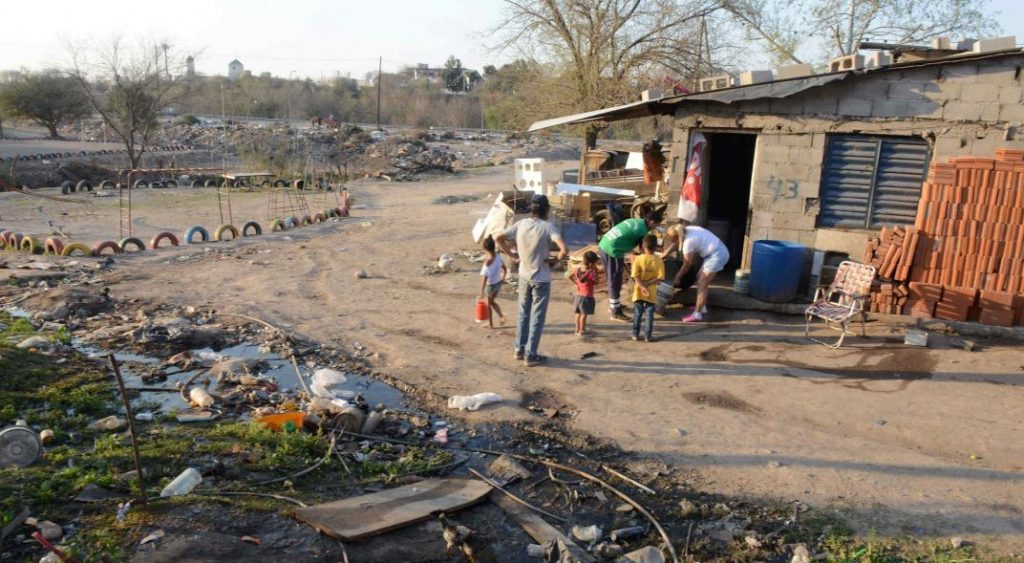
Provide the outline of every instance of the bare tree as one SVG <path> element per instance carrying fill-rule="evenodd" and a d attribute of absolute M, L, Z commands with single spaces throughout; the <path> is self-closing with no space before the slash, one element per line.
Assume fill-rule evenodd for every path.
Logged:
<path fill-rule="evenodd" d="M 69 46 L 72 58 L 72 67 L 69 71 L 93 107 L 101 116 L 106 124 L 124 143 L 131 168 L 138 168 L 143 156 L 159 128 L 159 116 L 164 109 L 172 105 L 184 91 L 179 85 L 182 64 L 170 65 L 168 60 L 183 61 L 183 57 L 167 53 L 172 48 L 166 42 L 142 43 L 136 48 L 127 48 L 119 38 L 114 38 L 91 56 L 83 49 Z M 175 77 L 170 74 L 170 70 L 175 70 Z"/>
<path fill-rule="evenodd" d="M 1000 27 L 987 8 L 992 0 L 719 0 L 722 7 L 744 26 L 750 36 L 761 41 L 779 62 L 803 62 L 796 52 L 809 38 L 818 40 L 824 48 L 815 62 L 823 62 L 831 57 L 854 54 L 861 42 L 867 40 L 907 44 L 926 42 L 935 37 L 954 34 L 961 36 L 980 35 L 996 32 Z"/>
<path fill-rule="evenodd" d="M 47 128 L 50 138 L 59 138 L 58 128 L 86 116 L 90 113 L 90 106 L 88 101 L 78 88 L 76 81 L 58 70 L 52 69 L 36 73 L 23 72 L 14 80 L 0 88 L 0 105 L 12 116 L 29 119 Z"/>
<path fill-rule="evenodd" d="M 516 47 L 531 58 L 557 65 L 566 85 L 563 91 L 551 93 L 562 111 L 590 110 L 635 99 L 638 88 L 637 79 L 660 71 L 692 76 L 698 61 L 696 54 L 703 46 L 700 30 L 703 19 L 718 8 L 716 0 L 505 0 L 506 14 L 491 32 L 502 39 L 498 48 Z M 592 144 L 601 125 L 596 123 L 587 129 L 588 144 Z"/>

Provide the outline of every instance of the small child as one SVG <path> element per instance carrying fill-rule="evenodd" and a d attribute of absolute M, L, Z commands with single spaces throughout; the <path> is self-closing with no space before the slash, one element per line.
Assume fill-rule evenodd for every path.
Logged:
<path fill-rule="evenodd" d="M 632 298 L 634 305 L 633 330 L 633 341 L 639 340 L 642 320 L 646 312 L 645 342 L 653 342 L 653 324 L 658 284 L 665 278 L 664 262 L 655 252 L 658 241 L 654 234 L 647 234 L 642 241 L 643 255 L 635 257 L 632 265 L 631 276 L 634 286 Z"/>
<path fill-rule="evenodd" d="M 488 323 L 490 328 L 494 328 L 492 311 L 498 313 L 502 327 L 506 320 L 496 299 L 501 287 L 507 276 L 507 270 L 500 255 L 496 251 L 496 246 L 493 237 L 488 235 L 483 242 L 482 246 L 487 255 L 481 270 L 481 286 L 479 298 L 482 299 L 486 298 L 488 306 Z"/>
<path fill-rule="evenodd" d="M 577 291 L 574 301 L 576 336 L 581 337 L 587 334 L 586 330 L 587 316 L 594 314 L 595 306 L 594 290 L 597 277 L 596 265 L 599 257 L 592 251 L 587 251 L 583 257 L 584 266 L 574 269 L 568 278 L 576 284 Z"/>

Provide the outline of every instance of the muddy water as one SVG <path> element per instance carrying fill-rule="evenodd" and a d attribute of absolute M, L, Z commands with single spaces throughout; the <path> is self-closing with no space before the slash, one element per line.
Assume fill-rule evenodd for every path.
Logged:
<path fill-rule="evenodd" d="M 134 401 L 158 406 L 157 412 L 167 413 L 188 410 L 189 406 L 177 389 L 179 383 L 183 385 L 192 380 L 192 386 L 206 384 L 209 392 L 217 394 L 217 379 L 204 373 L 202 368 L 180 371 L 171 365 L 163 371 L 168 374 L 165 380 L 157 382 L 146 382 L 142 376 L 159 368 L 162 362 L 157 358 L 126 352 L 114 352 L 121 365 L 121 372 L 128 389 L 166 389 L 162 391 L 144 390 L 134 396 Z M 251 375 L 275 382 L 281 392 L 292 395 L 301 391 L 302 387 L 289 360 L 273 353 L 263 353 L 255 344 L 242 344 L 216 351 L 206 348 L 193 350 L 192 355 L 202 362 L 236 359 L 258 360 L 265 364 Z M 389 409 L 400 410 L 403 405 L 403 392 L 369 376 L 346 373 L 346 384 L 333 388 L 340 391 L 350 391 L 363 397 L 371 406 L 380 404 Z M 85 345 L 80 342 L 73 342 L 77 349 L 93 358 L 106 358 L 107 352 Z M 303 374 L 308 383 L 314 369 L 304 369 Z"/>

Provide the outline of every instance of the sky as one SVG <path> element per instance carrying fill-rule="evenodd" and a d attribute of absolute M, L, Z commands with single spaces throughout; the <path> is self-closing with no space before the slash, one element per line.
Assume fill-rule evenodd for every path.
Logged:
<path fill-rule="evenodd" d="M 4 30 L 0 37 L 0 70 L 67 66 L 69 59 L 66 43 L 94 44 L 119 34 L 127 44 L 138 44 L 141 40 L 166 41 L 176 46 L 182 58 L 190 53 L 196 56 L 196 71 L 205 74 L 226 74 L 228 62 L 237 57 L 253 73 L 269 72 L 276 76 L 317 78 L 349 74 L 356 79 L 377 68 L 378 57 L 383 57 L 385 73 L 420 63 L 441 67 L 450 54 L 460 58 L 466 68 L 481 69 L 484 64 L 499 65 L 514 58 L 515 53 L 492 51 L 493 40 L 486 31 L 502 17 L 502 0 L 178 0 L 171 2 L 128 0 L 68 0 L 30 1 L 4 2 L 3 14 Z M 1003 35 L 1016 35 L 1018 44 L 1024 43 L 1024 0 L 992 0 L 990 7 L 998 12 Z"/>

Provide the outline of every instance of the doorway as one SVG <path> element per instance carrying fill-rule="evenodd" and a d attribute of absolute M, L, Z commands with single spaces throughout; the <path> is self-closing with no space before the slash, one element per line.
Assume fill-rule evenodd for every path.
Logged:
<path fill-rule="evenodd" d="M 705 227 L 715 233 L 726 245 L 730 253 L 730 260 L 725 270 L 732 272 L 741 265 L 744 241 L 749 223 L 750 199 L 757 135 L 750 133 L 726 133 L 704 131 L 704 135 L 708 142 L 706 152 L 705 192 L 707 203 L 703 213 Z"/>

